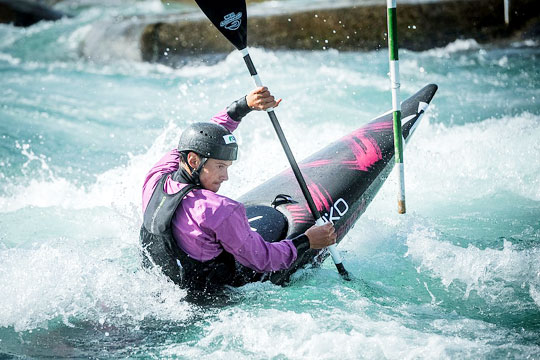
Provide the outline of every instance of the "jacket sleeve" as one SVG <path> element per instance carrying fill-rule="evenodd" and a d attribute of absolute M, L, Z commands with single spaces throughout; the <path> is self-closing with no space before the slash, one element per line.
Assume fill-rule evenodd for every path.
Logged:
<path fill-rule="evenodd" d="M 267 242 L 255 231 L 251 230 L 243 204 L 238 204 L 228 217 L 227 217 L 214 229 L 217 239 L 226 251 L 232 254 L 239 263 L 252 269 L 259 272 L 277 271 L 289 268 L 297 257 L 297 247 L 293 240 L 283 240 L 279 242 L 271 243 Z M 306 243 L 301 239 L 294 239 L 298 243 Z"/>

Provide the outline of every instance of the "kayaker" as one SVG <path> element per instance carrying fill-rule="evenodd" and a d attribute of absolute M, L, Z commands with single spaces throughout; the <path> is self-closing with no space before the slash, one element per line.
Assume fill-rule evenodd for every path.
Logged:
<path fill-rule="evenodd" d="M 258 87 L 214 116 L 210 122 L 193 124 L 182 132 L 177 149 L 173 149 L 154 165 L 145 178 L 142 194 L 144 219 L 140 234 L 143 251 L 144 266 L 158 266 L 172 281 L 185 288 L 206 291 L 217 289 L 225 285 L 239 286 L 244 284 L 249 277 L 256 273 L 276 271 L 288 268 L 295 261 L 299 249 L 320 249 L 335 243 L 336 235 L 332 223 L 317 227 L 312 227 L 300 236 L 269 244 L 256 232 L 250 228 L 245 209 L 242 204 L 217 193 L 222 183 L 228 180 L 228 169 L 237 157 L 238 146 L 232 133 L 237 127 L 243 117 L 253 110 L 265 110 L 271 107 L 277 107 L 281 101 L 274 98 L 266 87 Z"/>

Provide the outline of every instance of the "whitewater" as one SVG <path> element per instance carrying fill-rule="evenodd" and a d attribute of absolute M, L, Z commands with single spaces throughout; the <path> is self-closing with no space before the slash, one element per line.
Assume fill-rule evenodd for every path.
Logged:
<path fill-rule="evenodd" d="M 339 246 L 353 281 L 344 283 L 328 259 L 321 268 L 300 269 L 287 287 L 258 282 L 231 291 L 232 302 L 222 306 L 199 307 L 184 300 L 187 294 L 158 273 L 141 269 L 138 236 L 142 220 L 141 188 L 146 172 L 165 153 L 176 146 L 181 130 L 191 123 L 206 120 L 251 89 L 253 84 L 238 53 L 225 54 L 209 62 L 193 59 L 177 67 L 142 62 L 132 55 L 134 45 L 125 38 L 112 42 L 99 42 L 94 28 L 105 20 L 142 14 L 165 14 L 179 10 L 150 1 L 78 3 L 66 8 L 76 16 L 23 29 L 0 23 L 0 358 L 105 358 L 370 359 L 529 359 L 540 358 L 540 106 L 540 43 L 521 39 L 501 45 L 480 44 L 472 39 L 457 40 L 445 47 L 419 52 L 400 50 L 401 91 L 403 99 L 430 82 L 440 87 L 404 153 L 408 214 L 396 214 L 397 178 L 393 173 L 368 208 Z M 392 108 L 386 49 L 371 52 L 307 51 L 272 51 L 254 47 L 250 53 L 265 84 L 284 102 L 275 110 L 296 158 L 300 160 Z M 235 199 L 287 167 L 287 161 L 265 113 L 251 113 L 236 132 L 241 151 L 219 193 Z"/>

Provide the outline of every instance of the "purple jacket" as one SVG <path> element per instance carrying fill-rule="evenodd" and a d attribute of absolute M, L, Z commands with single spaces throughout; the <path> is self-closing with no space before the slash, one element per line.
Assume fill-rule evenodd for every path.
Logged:
<path fill-rule="evenodd" d="M 259 272 L 278 271 L 289 267 L 297 257 L 297 250 L 291 240 L 285 240 L 274 243 L 268 243 L 256 232 L 251 230 L 243 204 L 205 189 L 195 189 L 186 196 L 177 209 L 172 219 L 171 225 L 173 236 L 180 248 L 194 259 L 201 261 L 206 261 L 215 258 L 224 250 L 232 254 L 239 263 Z M 143 187 L 142 196 L 144 212 L 158 182 L 164 174 L 175 172 L 179 167 L 180 154 L 177 149 L 173 149 L 154 165 L 147 175 Z M 212 121 L 225 127 L 231 132 L 235 130 L 239 123 L 231 118 L 225 110 L 212 117 Z M 175 181 L 169 176 L 164 184 L 165 190 L 168 194 L 175 194 L 186 185 Z"/>

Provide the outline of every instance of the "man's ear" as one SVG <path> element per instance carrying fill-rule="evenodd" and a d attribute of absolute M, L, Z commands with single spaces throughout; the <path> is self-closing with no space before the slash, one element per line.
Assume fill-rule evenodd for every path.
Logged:
<path fill-rule="evenodd" d="M 199 156 L 195 153 L 193 152 L 189 152 L 187 156 L 187 160 L 189 165 L 194 169 L 198 169 L 199 166 L 201 161 Z"/>

